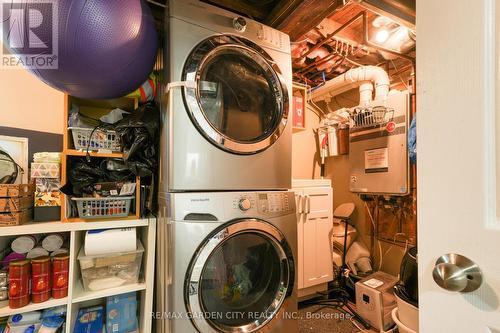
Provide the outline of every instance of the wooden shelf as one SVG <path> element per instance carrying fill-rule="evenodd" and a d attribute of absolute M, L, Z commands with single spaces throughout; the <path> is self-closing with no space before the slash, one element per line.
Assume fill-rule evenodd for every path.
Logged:
<path fill-rule="evenodd" d="M 123 158 L 124 154 L 121 152 L 116 152 L 106 153 L 93 151 L 89 151 L 88 153 L 91 157 L 110 158 Z M 85 151 L 73 149 L 68 149 L 63 152 L 68 156 L 87 156 L 87 152 Z"/>
<path fill-rule="evenodd" d="M 145 290 L 146 288 L 146 283 L 137 283 L 125 285 L 113 288 L 106 289 L 97 291 L 87 291 L 83 289 L 83 285 L 81 280 L 79 280 L 75 287 L 73 294 L 72 303 L 78 303 L 96 299 L 105 298 L 105 297 L 117 295 L 131 292 Z"/>
<path fill-rule="evenodd" d="M 5 317 L 10 316 L 16 314 L 45 309 L 63 305 L 67 305 L 68 301 L 67 297 L 59 299 L 54 299 L 52 298 L 45 302 L 39 303 L 31 303 L 26 306 L 21 308 L 13 309 L 8 306 L 8 301 L 4 301 L 0 302 L 0 317 Z"/>

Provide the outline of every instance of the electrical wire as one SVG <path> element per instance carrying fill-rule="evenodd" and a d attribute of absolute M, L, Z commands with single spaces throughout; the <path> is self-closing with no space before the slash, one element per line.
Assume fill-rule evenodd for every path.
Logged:
<path fill-rule="evenodd" d="M 0 148 L 0 155 L 2 155 L 6 157 L 7 158 L 0 158 L 0 160 L 10 162 L 14 165 L 15 169 L 13 173 L 10 175 L 1 177 L 0 179 L 0 183 L 3 184 L 10 184 L 15 182 L 18 177 L 20 171 L 22 176 L 24 174 L 24 170 L 8 153 Z"/>
<path fill-rule="evenodd" d="M 308 98 L 306 102 L 310 105 L 311 105 L 313 110 L 317 111 L 319 112 L 314 112 L 319 116 L 317 117 L 321 118 L 326 116 L 326 114 L 313 100 L 310 95 L 310 93 L 308 93 Z M 308 88 L 311 86 L 306 85 L 306 88 Z"/>
<path fill-rule="evenodd" d="M 383 257 L 382 248 L 380 240 L 376 237 L 374 237 L 378 245 L 379 251 L 379 261 L 378 270 L 381 270 L 382 265 L 383 261 Z M 374 229 L 374 233 L 375 233 L 377 228 L 376 225 L 375 221 L 367 204 L 366 201 L 364 203 L 366 208 L 368 212 L 369 217 L 372 225 Z"/>
<path fill-rule="evenodd" d="M 408 84 L 404 81 L 401 75 L 402 74 L 398 74 L 398 76 L 404 86 L 405 86 L 406 90 L 409 90 Z M 398 71 L 398 69 L 393 60 L 391 59 L 390 61 L 392 64 L 395 70 Z"/>
<path fill-rule="evenodd" d="M 358 332 L 361 332 L 366 331 L 358 325 L 354 320 L 353 317 L 349 317 L 351 318 L 349 319 L 352 324 L 360 331 Z"/>

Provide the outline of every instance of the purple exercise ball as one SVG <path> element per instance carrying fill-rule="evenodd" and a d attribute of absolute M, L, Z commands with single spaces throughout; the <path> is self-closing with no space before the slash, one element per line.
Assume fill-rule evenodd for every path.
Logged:
<path fill-rule="evenodd" d="M 82 98 L 97 99 L 114 98 L 126 95 L 139 87 L 147 78 L 155 63 L 158 44 L 154 19 L 148 6 L 143 0 L 59 0 L 57 8 L 58 18 L 58 50 L 57 55 L 58 69 L 34 68 L 30 69 L 33 73 L 50 86 L 74 96 Z"/>

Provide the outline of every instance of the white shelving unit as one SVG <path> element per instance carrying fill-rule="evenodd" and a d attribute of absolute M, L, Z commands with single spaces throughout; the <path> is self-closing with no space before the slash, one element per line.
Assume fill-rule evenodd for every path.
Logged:
<path fill-rule="evenodd" d="M 59 232 L 69 232 L 70 242 L 69 290 L 67 298 L 57 299 L 51 299 L 42 303 L 31 303 L 23 308 L 12 309 L 8 306 L 8 302 L 0 302 L 0 317 L 59 306 L 66 305 L 67 309 L 66 333 L 72 333 L 77 314 L 80 308 L 100 304 L 105 304 L 105 297 L 132 292 L 138 292 L 140 296 L 138 301 L 140 333 L 150 333 L 152 329 L 152 317 L 155 253 L 156 221 L 153 217 L 146 219 L 139 219 L 110 221 L 62 223 L 58 221 L 38 223 L 31 223 L 19 226 L 0 228 L 0 244 L 5 243 L 5 239 L 25 234 L 35 234 Z M 83 243 L 85 231 L 89 230 L 115 228 L 123 228 L 125 227 L 138 227 L 141 241 L 145 249 L 142 261 L 141 278 L 138 283 L 93 292 L 85 291 L 82 284 L 77 256 Z"/>

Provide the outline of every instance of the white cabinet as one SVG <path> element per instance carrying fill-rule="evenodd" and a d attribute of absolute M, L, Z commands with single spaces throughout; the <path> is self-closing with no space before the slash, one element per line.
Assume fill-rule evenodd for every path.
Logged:
<path fill-rule="evenodd" d="M 333 271 L 331 242 L 333 205 L 332 190 L 330 180 L 294 180 L 293 183 L 297 207 L 298 239 L 298 286 L 299 290 L 327 283 L 333 279 Z"/>

